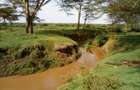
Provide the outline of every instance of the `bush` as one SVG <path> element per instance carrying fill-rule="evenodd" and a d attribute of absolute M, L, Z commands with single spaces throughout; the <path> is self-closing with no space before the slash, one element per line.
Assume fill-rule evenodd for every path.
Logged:
<path fill-rule="evenodd" d="M 96 45 L 100 47 L 101 46 L 105 44 L 108 39 L 109 38 L 105 35 L 99 35 L 95 37 L 95 41 Z"/>
<path fill-rule="evenodd" d="M 6 65 L 7 66 L 0 67 L 0 76 L 4 76 L 15 75 L 19 74 L 17 75 L 22 75 L 34 73 L 38 71 L 43 71 L 47 69 L 52 67 L 56 67 L 57 63 L 55 60 L 48 59 L 48 57 L 46 56 L 42 59 L 37 59 L 27 58 L 23 60 L 15 60 Z"/>
<path fill-rule="evenodd" d="M 14 53 L 14 58 L 17 59 L 23 58 L 28 55 L 32 52 L 32 48 L 28 47 L 20 49 L 18 51 Z"/>
<path fill-rule="evenodd" d="M 108 77 L 97 76 L 90 74 L 85 77 L 78 77 L 77 79 L 73 80 L 72 81 L 72 82 L 68 84 L 61 88 L 59 89 L 62 90 L 119 90 L 119 89 L 122 84 L 118 79 L 111 77 L 110 78 Z"/>
<path fill-rule="evenodd" d="M 119 80 L 118 80 L 114 78 L 103 77 L 97 76 L 90 76 L 92 75 L 88 76 L 87 78 L 83 79 L 83 90 L 118 90 L 118 88 L 119 88 L 121 84 L 120 84 Z"/>
<path fill-rule="evenodd" d="M 34 59 L 36 59 L 44 57 L 44 52 L 38 48 L 36 48 L 36 49 L 32 51 L 30 56 Z"/>

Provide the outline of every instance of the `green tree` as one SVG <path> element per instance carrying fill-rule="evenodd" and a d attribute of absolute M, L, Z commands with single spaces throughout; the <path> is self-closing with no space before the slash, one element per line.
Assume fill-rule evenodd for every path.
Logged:
<path fill-rule="evenodd" d="M 86 26 L 87 21 L 90 20 L 94 20 L 99 18 L 105 13 L 103 13 L 101 8 L 98 6 L 97 5 L 96 1 L 97 2 L 96 0 L 88 0 L 85 4 L 83 8 L 84 16 L 84 26 Z"/>
<path fill-rule="evenodd" d="M 26 18 L 26 25 L 27 23 L 26 28 L 26 33 L 33 33 L 33 23 L 35 19 L 36 21 L 37 14 L 38 12 L 41 8 L 42 7 L 50 2 L 52 0 L 11 0 L 14 5 L 16 6 L 20 6 L 23 10 L 24 14 Z"/>
<path fill-rule="evenodd" d="M 97 15 L 97 10 L 99 9 L 96 5 L 96 0 L 60 0 L 59 4 L 63 10 L 67 12 L 69 15 L 69 13 L 72 14 L 70 12 L 71 10 L 76 9 L 78 12 L 78 17 L 77 30 L 81 29 L 80 28 L 80 20 L 82 15 L 82 11 L 84 14 L 84 19 L 85 17 L 84 21 L 85 20 L 84 24 L 86 24 L 86 22 L 88 19 L 95 18 L 95 15 Z"/>
<path fill-rule="evenodd" d="M 140 0 L 104 0 L 101 2 L 98 3 L 103 6 L 103 8 L 110 18 L 112 19 L 113 23 L 119 23 L 121 22 L 126 23 L 127 27 L 131 28 L 135 28 L 137 24 L 138 25 L 140 22 Z"/>
<path fill-rule="evenodd" d="M 15 20 L 18 20 L 18 16 L 20 15 L 17 15 L 17 11 L 16 8 L 11 5 L 10 4 L 9 0 L 7 0 L 4 2 L 0 1 L 1 5 L 0 3 L 0 21 L 4 23 L 8 22 L 7 21 L 11 22 Z M 6 3 L 8 4 L 5 4 Z"/>

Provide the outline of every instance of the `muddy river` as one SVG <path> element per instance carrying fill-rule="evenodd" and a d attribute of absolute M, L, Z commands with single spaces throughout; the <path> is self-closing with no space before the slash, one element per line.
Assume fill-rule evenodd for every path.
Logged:
<path fill-rule="evenodd" d="M 70 79 L 76 75 L 77 74 L 84 70 L 85 71 L 89 70 L 95 65 L 97 61 L 95 55 L 91 54 L 92 53 L 87 52 L 84 50 L 82 50 L 82 56 L 76 61 L 68 65 L 63 66 L 65 67 L 60 67 L 47 70 L 47 71 L 34 74 L 30 75 L 22 76 L 14 76 L 2 78 L 0 78 L 0 90 L 57 90 L 57 88 L 65 83 Z"/>

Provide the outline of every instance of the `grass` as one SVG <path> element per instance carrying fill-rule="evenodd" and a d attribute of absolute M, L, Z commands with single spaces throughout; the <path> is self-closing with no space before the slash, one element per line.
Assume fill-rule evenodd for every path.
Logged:
<path fill-rule="evenodd" d="M 140 62 L 140 33 L 138 32 L 128 32 L 126 33 L 122 31 L 123 26 L 117 26 L 115 27 L 117 28 L 112 30 L 110 25 L 86 25 L 88 26 L 79 31 L 75 31 L 76 25 L 72 24 L 39 24 L 34 26 L 35 32 L 36 33 L 32 35 L 24 33 L 25 25 L 23 24 L 14 24 L 12 29 L 9 27 L 7 27 L 7 30 L 4 30 L 6 27 L 1 26 L 0 35 L 0 49 L 7 49 L 11 48 L 15 51 L 11 51 L 13 56 L 18 56 L 17 60 L 13 59 L 9 61 L 8 62 L 9 56 L 5 57 L 8 59 L 3 59 L 5 55 L 5 53 L 0 53 L 0 74 L 1 76 L 21 74 L 27 74 L 34 73 L 38 71 L 43 71 L 49 68 L 55 67 L 58 66 L 62 66 L 72 61 L 70 60 L 69 59 L 67 63 L 65 59 L 64 60 L 58 61 L 58 59 L 60 59 L 55 53 L 51 53 L 55 47 L 56 44 L 60 46 L 67 45 L 72 44 L 70 43 L 76 44 L 75 40 L 76 41 L 80 44 L 87 42 L 87 43 L 86 47 L 91 47 L 91 39 L 95 38 L 96 42 L 99 46 L 105 43 L 106 41 L 106 36 L 115 38 L 117 40 L 115 48 L 113 48 L 112 55 L 108 57 L 107 57 L 92 70 L 89 74 L 83 75 L 79 75 L 67 84 L 61 87 L 60 89 L 65 90 L 139 90 L 140 88 L 140 70 L 139 63 L 137 66 L 135 62 Z M 114 32 L 118 34 L 116 36 L 110 34 Z M 46 52 L 46 50 L 39 48 L 42 47 L 49 49 Z M 23 52 L 24 53 L 28 54 L 23 57 L 22 58 Z M 70 39 L 65 37 L 66 36 L 72 38 L 73 40 Z M 51 55 L 47 54 L 50 53 Z M 7 53 L 10 51 L 6 52 Z"/>
<path fill-rule="evenodd" d="M 37 40 L 46 39 L 46 40 L 50 40 L 59 44 L 61 43 L 65 44 L 70 42 L 71 43 L 76 43 L 72 40 L 67 38 L 61 37 L 63 36 L 54 35 L 50 35 L 46 34 L 46 35 L 39 34 L 35 34 L 31 35 L 24 33 L 24 31 L 20 30 L 15 30 L 13 31 L 1 31 L 0 34 L 0 38 L 1 36 L 0 41 L 0 48 L 13 48 L 17 47 L 16 48 L 21 46 L 22 45 L 26 45 L 26 44 L 30 45 L 34 43 L 36 43 Z"/>
<path fill-rule="evenodd" d="M 61 55 L 56 52 L 59 52 L 55 50 L 57 45 L 57 49 L 61 47 L 62 46 L 68 46 L 77 45 L 77 43 L 69 38 L 63 36 L 52 34 L 32 34 L 34 35 L 27 34 L 24 32 L 22 28 L 20 29 L 22 30 L 4 30 L 0 31 L 0 76 L 7 76 L 21 74 L 29 74 L 34 73 L 39 71 L 43 71 L 49 68 L 55 67 L 62 66 L 71 62 L 77 57 L 76 53 L 72 52 L 72 56 L 71 59 L 67 57 L 60 57 Z M 76 52 L 78 51 L 74 48 L 71 48 Z M 65 54 L 67 54 L 66 52 Z M 59 54 L 59 58 L 58 56 Z"/>
<path fill-rule="evenodd" d="M 103 59 L 95 68 L 91 70 L 88 74 L 84 75 L 81 74 L 73 78 L 73 80 L 72 80 L 63 86 L 60 87 L 60 90 L 139 90 L 140 88 L 140 35 L 138 34 L 133 34 L 127 33 L 124 35 L 125 34 L 121 34 L 111 37 L 112 38 L 116 39 L 116 43 L 114 48 L 112 48 L 112 52 L 110 52 L 109 56 Z M 95 39 L 96 41 L 96 38 Z"/>
<path fill-rule="evenodd" d="M 139 90 L 140 88 L 140 71 L 140 67 L 132 67 L 125 64 L 123 64 L 124 59 L 125 60 L 130 61 L 134 61 L 136 60 L 140 62 L 140 49 L 137 49 L 130 52 L 117 53 L 117 54 L 111 56 L 104 59 L 103 62 L 99 63 L 89 74 L 83 76 L 79 76 L 77 77 L 69 83 L 62 87 L 61 89 L 64 90 Z M 112 63 L 114 64 L 109 64 Z"/>

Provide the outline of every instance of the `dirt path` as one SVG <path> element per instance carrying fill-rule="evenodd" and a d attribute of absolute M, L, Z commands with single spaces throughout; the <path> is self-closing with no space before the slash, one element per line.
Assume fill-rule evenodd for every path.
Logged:
<path fill-rule="evenodd" d="M 81 70 L 88 70 L 95 65 L 96 61 L 95 55 L 91 54 L 92 53 L 87 52 L 84 50 L 82 50 L 82 55 L 77 61 L 63 67 L 53 68 L 55 69 L 50 69 L 44 72 L 34 74 L 25 76 L 15 76 L 4 78 L 0 78 L 0 90 L 57 90 L 58 87 L 67 82 L 67 80 L 71 79 L 72 77 L 81 72 Z M 85 69 L 82 69 L 83 68 Z"/>

